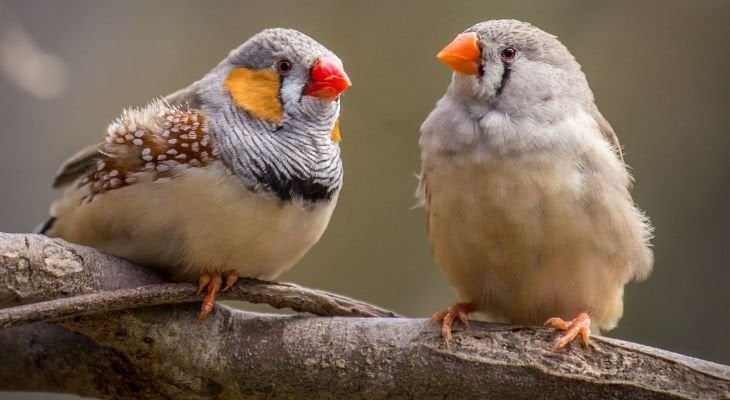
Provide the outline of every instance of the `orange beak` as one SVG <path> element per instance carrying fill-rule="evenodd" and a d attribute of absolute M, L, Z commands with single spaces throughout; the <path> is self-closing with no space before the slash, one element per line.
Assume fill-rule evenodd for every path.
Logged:
<path fill-rule="evenodd" d="M 338 95 L 351 86 L 351 82 L 348 76 L 334 59 L 323 57 L 317 60 L 310 73 L 310 82 L 304 94 L 328 100 L 332 100 L 336 99 Z"/>
<path fill-rule="evenodd" d="M 477 75 L 479 72 L 479 63 L 481 56 L 481 51 L 478 45 L 478 38 L 476 33 L 472 32 L 458 34 L 455 39 L 437 54 L 437 58 L 448 65 L 454 70 L 469 75 Z"/>

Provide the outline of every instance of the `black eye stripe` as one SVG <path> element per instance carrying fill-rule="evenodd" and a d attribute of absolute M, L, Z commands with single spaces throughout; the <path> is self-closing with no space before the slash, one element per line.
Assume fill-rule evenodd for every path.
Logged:
<path fill-rule="evenodd" d="M 503 70 L 502 76 L 498 87 L 496 93 L 497 96 L 501 95 L 510 77 L 512 69 L 512 63 L 515 59 L 519 51 L 513 46 L 507 46 L 499 52 L 500 59 L 502 60 Z"/>
<path fill-rule="evenodd" d="M 497 96 L 501 95 L 502 92 L 510 76 L 511 72 L 511 65 L 507 62 L 503 62 L 503 72 L 499 86 L 497 89 L 496 94 Z"/>

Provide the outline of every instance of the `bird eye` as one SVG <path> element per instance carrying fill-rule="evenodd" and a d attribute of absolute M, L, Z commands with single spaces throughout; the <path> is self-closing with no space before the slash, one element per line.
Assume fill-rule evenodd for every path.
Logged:
<path fill-rule="evenodd" d="M 510 46 L 505 48 L 500 52 L 500 56 L 502 60 L 506 62 L 510 62 L 514 60 L 517 54 L 517 50 L 514 47 Z"/>
<path fill-rule="evenodd" d="M 281 75 L 286 75 L 293 69 L 293 65 L 291 61 L 284 59 L 277 61 L 275 68 L 276 68 L 276 72 Z"/>

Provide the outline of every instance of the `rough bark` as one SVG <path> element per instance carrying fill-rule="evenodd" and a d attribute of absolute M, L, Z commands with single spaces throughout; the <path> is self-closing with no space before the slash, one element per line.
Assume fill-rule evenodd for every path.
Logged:
<path fill-rule="evenodd" d="M 0 330 L 0 390 L 41 390 L 112 399 L 357 398 L 439 398 L 482 399 L 523 398 L 566 399 L 649 398 L 686 399 L 730 397 L 730 367 L 617 340 L 596 337 L 588 349 L 575 342 L 559 352 L 551 349 L 557 333 L 546 328 L 474 323 L 469 330 L 457 332 L 449 349 L 442 345 L 437 329 L 422 319 L 271 315 L 245 312 L 219 305 L 204 323 L 195 323 L 199 304 L 168 304 L 191 301 L 193 286 L 167 283 L 150 271 L 90 249 L 39 236 L 0 234 L 0 307 L 0 320 L 17 325 Z M 390 315 L 388 311 L 347 298 L 294 285 L 247 281 L 236 287 L 230 298 L 246 298 L 325 315 Z M 56 324 L 31 321 L 62 318 Z M 141 308 L 124 309 L 126 302 Z"/>
<path fill-rule="evenodd" d="M 200 297 L 195 295 L 196 286 L 186 283 L 167 283 L 152 270 L 139 267 L 127 261 L 100 253 L 92 249 L 40 235 L 17 235 L 0 233 L 0 282 L 4 283 L 0 288 L 0 307 L 16 306 L 0 312 L 0 327 L 8 327 L 27 323 L 151 305 L 199 301 Z M 340 295 L 319 290 L 315 290 L 289 283 L 269 282 L 243 278 L 230 290 L 222 293 L 217 297 L 222 300 L 231 299 L 243 300 L 253 303 L 264 303 L 276 308 L 289 308 L 295 311 L 327 316 L 397 317 L 398 315 L 388 310 Z"/>

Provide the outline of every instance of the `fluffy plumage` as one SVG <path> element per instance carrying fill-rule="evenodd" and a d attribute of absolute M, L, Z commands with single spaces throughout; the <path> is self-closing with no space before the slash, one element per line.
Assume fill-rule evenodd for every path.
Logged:
<path fill-rule="evenodd" d="M 83 149 L 62 166 L 53 185 L 68 186 L 65 195 L 51 206 L 52 221 L 44 228 L 47 234 L 90 246 L 166 272 L 178 280 L 196 280 L 201 276 L 201 286 L 209 285 L 208 277 L 226 274 L 233 280 L 238 275 L 272 280 L 299 260 L 321 237 L 333 212 L 342 181 L 342 169 L 336 124 L 339 113 L 339 97 L 332 97 L 350 86 L 340 61 L 334 54 L 306 35 L 289 29 L 271 29 L 259 33 L 230 54 L 204 78 L 189 87 L 139 109 L 126 110 L 119 119 L 109 126 L 105 142 Z M 326 83 L 312 75 L 322 60 L 327 60 Z M 329 87 L 325 96 L 310 88 L 313 84 Z M 218 288 L 209 286 L 209 309 Z"/>
<path fill-rule="evenodd" d="M 616 135 L 595 106 L 593 96 L 579 64 L 557 38 L 529 24 L 509 19 L 479 23 L 464 32 L 476 34 L 479 51 L 478 70 L 474 75 L 455 72 L 447 92 L 421 126 L 422 173 L 418 194 L 426 210 L 430 243 L 438 264 L 463 301 L 472 304 L 490 320 L 523 324 L 541 324 L 551 317 L 571 318 L 586 310 L 599 329 L 613 329 L 623 312 L 623 286 L 631 280 L 647 277 L 654 259 L 649 244 L 651 228 L 645 216 L 634 204 L 629 192 L 631 181 Z"/>

